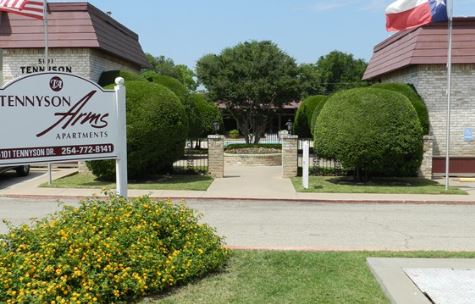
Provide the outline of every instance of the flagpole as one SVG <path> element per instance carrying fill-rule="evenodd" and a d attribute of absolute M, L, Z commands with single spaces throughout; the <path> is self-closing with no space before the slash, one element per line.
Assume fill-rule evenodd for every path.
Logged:
<path fill-rule="evenodd" d="M 48 39 L 49 41 L 48 32 L 48 13 L 47 0 L 43 0 L 43 13 L 44 35 L 44 60 L 45 72 L 49 72 L 49 54 Z M 51 185 L 52 183 L 52 165 L 50 161 L 48 164 L 48 184 Z"/>
<path fill-rule="evenodd" d="M 449 167 L 450 157 L 450 138 L 451 116 L 451 102 L 452 64 L 452 43 L 453 21 L 452 19 L 453 15 L 453 0 L 447 0 L 448 8 L 447 6 L 448 20 L 448 48 L 447 71 L 447 109 L 446 132 L 446 157 L 445 166 L 446 164 L 445 173 L 445 190 L 447 191 L 449 188 L 449 173 L 450 165 Z"/>
<path fill-rule="evenodd" d="M 48 40 L 48 13 L 47 0 L 42 0 L 44 1 L 43 10 L 44 18 L 43 16 L 44 30 L 44 49 L 45 47 L 44 54 L 44 59 L 45 63 L 44 63 L 46 73 L 49 69 L 49 59 Z"/>

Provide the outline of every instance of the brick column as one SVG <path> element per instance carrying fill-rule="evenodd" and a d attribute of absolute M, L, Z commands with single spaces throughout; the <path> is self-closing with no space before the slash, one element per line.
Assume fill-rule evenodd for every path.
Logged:
<path fill-rule="evenodd" d="M 418 173 L 419 177 L 423 177 L 429 179 L 433 178 L 432 177 L 432 170 L 433 148 L 433 137 L 429 136 L 425 135 L 423 139 L 423 149 L 424 153 L 423 154 L 423 158 L 420 169 Z"/>
<path fill-rule="evenodd" d="M 283 177 L 293 177 L 297 176 L 298 162 L 298 135 L 282 135 L 282 159 Z"/>
<path fill-rule="evenodd" d="M 220 135 L 208 135 L 208 173 L 214 178 L 224 178 L 224 136 Z"/>

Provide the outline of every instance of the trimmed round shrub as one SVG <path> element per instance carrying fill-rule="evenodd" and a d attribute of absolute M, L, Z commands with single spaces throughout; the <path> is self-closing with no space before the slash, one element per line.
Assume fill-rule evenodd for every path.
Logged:
<path fill-rule="evenodd" d="M 188 91 L 186 87 L 178 80 L 172 77 L 164 75 L 161 75 L 151 71 L 143 72 L 142 76 L 149 81 L 158 84 L 162 85 L 166 87 L 176 94 L 179 98 L 183 104 L 188 97 Z"/>
<path fill-rule="evenodd" d="M 189 127 L 188 128 L 187 139 L 196 139 L 201 137 L 203 132 L 202 123 L 202 119 L 198 108 L 191 97 L 192 96 L 188 96 L 182 103 L 184 106 L 185 111 L 187 116 L 188 122 Z"/>
<path fill-rule="evenodd" d="M 144 178 L 152 175 L 169 171 L 175 161 L 183 157 L 185 142 L 188 131 L 188 122 L 184 107 L 174 93 L 163 86 L 144 81 L 126 82 L 127 96 L 127 137 L 128 171 L 129 178 L 134 179 Z M 93 161 L 87 163 L 89 167 L 96 176 L 102 179 L 113 179 L 115 174 L 114 161 Z"/>
<path fill-rule="evenodd" d="M 320 113 L 329 97 L 327 96 L 322 95 L 318 95 L 319 101 L 315 108 L 314 108 L 310 122 L 310 129 L 313 137 L 315 131 L 315 127 L 317 119 Z"/>
<path fill-rule="evenodd" d="M 189 129 L 188 138 L 202 138 L 214 132 L 213 125 L 214 122 L 218 122 L 221 128 L 223 124 L 223 119 L 221 113 L 216 105 L 208 100 L 205 95 L 196 93 L 198 94 L 191 94 L 187 99 L 185 103 L 185 107 L 187 110 L 189 121 Z"/>
<path fill-rule="evenodd" d="M 371 88 L 359 88 L 340 92 L 330 97 L 321 112 L 317 120 L 315 132 L 315 142 L 314 146 L 318 155 L 325 158 L 335 159 L 341 162 L 345 169 L 354 169 L 357 176 L 415 176 L 421 163 L 423 150 L 422 129 L 416 112 L 407 97 L 401 94 L 387 90 Z"/>
<path fill-rule="evenodd" d="M 0 238 L 0 303 L 128 303 L 136 300 L 147 294 L 165 292 L 173 286 L 181 285 L 223 267 L 229 256 L 229 251 L 223 248 L 222 239 L 216 235 L 214 230 L 205 224 L 201 224 L 194 212 L 183 205 L 175 205 L 170 201 L 156 202 L 146 196 L 130 201 L 112 195 L 108 200 L 94 200 L 82 202 L 78 208 L 66 207 L 61 211 L 30 226 L 10 227 L 10 232 Z"/>
<path fill-rule="evenodd" d="M 118 77 L 123 77 L 126 82 L 131 81 L 143 81 L 147 80 L 140 75 L 136 73 L 128 71 L 120 70 L 113 70 L 111 71 L 107 71 L 102 73 L 100 78 L 98 82 L 98 84 L 102 86 L 106 86 L 115 84 L 115 79 Z"/>
<path fill-rule="evenodd" d="M 200 116 L 201 118 L 202 136 L 206 136 L 211 133 L 214 133 L 213 123 L 218 121 L 221 131 L 223 126 L 223 118 L 221 113 L 217 105 L 211 102 L 202 94 L 194 94 L 189 98 L 191 98 L 199 110 Z"/>
<path fill-rule="evenodd" d="M 372 86 L 374 88 L 384 89 L 400 93 L 407 97 L 411 102 L 417 113 L 423 130 L 423 134 L 425 135 L 429 134 L 429 117 L 427 108 L 421 96 L 420 96 L 412 85 L 400 83 L 379 83 Z"/>
<path fill-rule="evenodd" d="M 310 138 L 312 134 L 310 126 L 311 121 L 313 113 L 315 108 L 321 101 L 321 96 L 310 96 L 303 100 L 300 104 L 297 111 L 294 119 L 293 130 L 294 134 L 299 136 L 301 138 Z"/>
<path fill-rule="evenodd" d="M 233 139 L 235 139 L 239 138 L 239 130 L 235 129 L 233 129 L 228 132 L 228 136 Z"/>

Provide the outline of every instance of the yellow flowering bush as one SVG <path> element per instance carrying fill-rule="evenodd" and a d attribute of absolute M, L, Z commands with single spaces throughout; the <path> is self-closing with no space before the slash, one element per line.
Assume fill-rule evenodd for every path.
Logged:
<path fill-rule="evenodd" d="M 182 284 L 222 267 L 230 254 L 223 246 L 222 239 L 216 235 L 214 230 L 205 224 L 200 224 L 194 212 L 182 205 L 176 205 L 169 201 L 154 202 L 148 196 L 129 201 L 112 195 L 108 200 L 91 200 L 82 202 L 79 208 L 66 207 L 61 211 L 30 226 L 10 227 L 10 233 L 0 236 L 0 303 L 121 303 L 139 298 L 146 294 L 161 292 L 177 284 Z"/>

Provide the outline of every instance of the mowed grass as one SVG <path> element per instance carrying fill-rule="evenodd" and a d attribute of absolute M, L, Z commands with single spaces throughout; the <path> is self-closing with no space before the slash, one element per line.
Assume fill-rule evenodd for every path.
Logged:
<path fill-rule="evenodd" d="M 267 251 L 234 251 L 226 269 L 222 273 L 215 274 L 180 288 L 176 288 L 164 295 L 145 299 L 138 303 L 189 304 L 196 304 L 251 303 L 255 304 L 284 303 L 323 303 L 327 304 L 356 303 L 368 304 L 375 303 L 389 303 L 370 271 L 366 262 L 367 257 L 382 257 L 471 258 L 475 258 L 475 252 L 459 253 L 433 252 L 410 252 L 406 253 L 390 252 L 289 252 Z"/>
<path fill-rule="evenodd" d="M 363 183 L 355 182 L 352 177 L 337 177 L 315 176 L 309 176 L 309 189 L 304 189 L 302 185 L 302 177 L 296 177 L 291 179 L 297 192 L 339 193 L 382 193 L 405 194 L 467 194 L 466 192 L 455 187 L 450 187 L 448 191 L 445 191 L 445 186 L 434 181 L 421 178 L 379 178 Z"/>
<path fill-rule="evenodd" d="M 147 180 L 137 181 L 129 181 L 128 187 L 129 189 L 150 190 L 183 190 L 206 191 L 213 181 L 212 177 L 205 175 L 166 175 L 164 176 L 158 176 Z M 41 185 L 42 187 L 63 188 L 71 188 L 108 189 L 112 189 L 116 187 L 116 184 L 111 182 L 98 180 L 94 175 L 86 173 L 79 173 L 59 179 L 53 181 L 52 185 L 48 185 L 47 183 Z"/>

